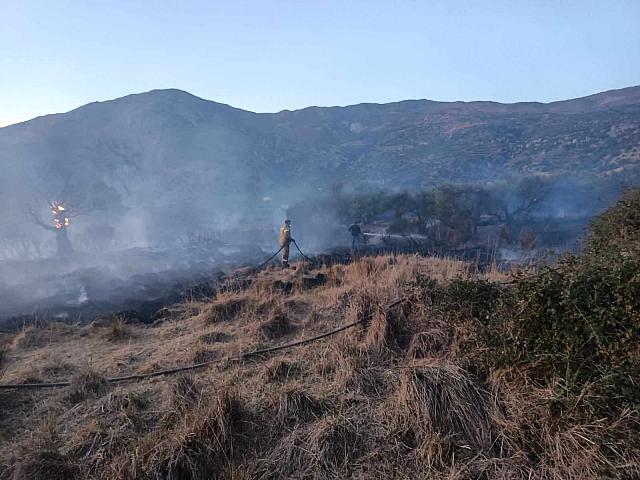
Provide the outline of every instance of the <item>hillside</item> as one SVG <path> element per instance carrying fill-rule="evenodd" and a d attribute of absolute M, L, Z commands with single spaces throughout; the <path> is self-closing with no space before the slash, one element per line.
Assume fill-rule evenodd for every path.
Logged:
<path fill-rule="evenodd" d="M 114 229 L 122 244 L 155 244 L 186 232 L 228 225 L 258 216 L 263 197 L 271 197 L 276 208 L 343 184 L 353 188 L 409 189 L 450 182 L 502 181 L 531 172 L 567 176 L 618 176 L 626 182 L 636 174 L 640 157 L 640 86 L 562 102 L 505 104 L 489 102 L 441 102 L 414 100 L 385 104 L 364 104 L 345 107 L 315 107 L 272 114 L 256 114 L 202 99 L 178 90 L 158 90 L 84 106 L 67 113 L 50 115 L 0 129 L 0 200 L 3 204 L 1 235 L 15 239 L 31 228 L 24 214 L 30 205 L 44 212 L 48 200 L 63 197 L 85 215 L 75 228 L 93 241 L 105 236 L 105 225 Z"/>
<path fill-rule="evenodd" d="M 0 390 L 2 434 L 0 479 L 186 479 L 483 478 L 536 479 L 635 478 L 640 474 L 639 357 L 640 309 L 637 296 L 640 267 L 639 229 L 640 193 L 631 192 L 597 220 L 583 254 L 533 272 L 479 272 L 474 266 L 451 260 L 416 256 L 364 257 L 348 265 L 297 264 L 294 270 L 246 270 L 228 278 L 227 288 L 208 301 L 191 301 L 169 309 L 163 320 L 151 326 L 129 325 L 119 320 L 76 328 L 59 323 L 2 337 L 5 384 L 72 380 L 69 386 L 44 390 Z M 106 379 L 201 363 L 200 368 L 129 382 Z M 353 323 L 351 328 L 287 349 L 241 356 L 246 353 L 313 337 Z"/>

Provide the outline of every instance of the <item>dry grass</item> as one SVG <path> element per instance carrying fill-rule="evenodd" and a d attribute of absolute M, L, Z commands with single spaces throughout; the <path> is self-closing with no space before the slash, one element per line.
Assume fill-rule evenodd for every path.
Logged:
<path fill-rule="evenodd" d="M 340 390 L 347 392 L 351 392 L 369 397 L 378 397 L 387 392 L 388 386 L 386 380 L 386 370 L 379 363 L 379 357 L 363 351 L 356 347 L 347 344 L 339 347 L 336 352 L 334 357 L 335 367 L 335 374 L 333 380 Z"/>
<path fill-rule="evenodd" d="M 8 351 L 3 349 L 0 349 L 0 377 L 1 377 L 8 364 Z"/>
<path fill-rule="evenodd" d="M 199 404 L 203 397 L 203 387 L 193 375 L 185 374 L 177 377 L 170 382 L 168 391 L 169 401 L 173 411 L 183 412 Z"/>
<path fill-rule="evenodd" d="M 475 273 L 475 267 L 456 260 L 403 256 L 383 256 L 315 269 L 267 269 L 249 278 L 238 276 L 210 301 L 193 301 L 171 308 L 172 314 L 155 327 L 122 324 L 68 331 L 65 327 L 28 328 L 3 343 L 11 348 L 3 381 L 21 382 L 31 375 L 45 380 L 73 376 L 73 386 L 58 392 L 16 392 L 0 398 L 6 432 L 0 439 L 0 479 L 84 478 L 105 480 L 154 479 L 336 479 L 341 478 L 530 479 L 634 478 L 640 474 L 640 448 L 632 440 L 640 422 L 637 411 L 616 412 L 605 420 L 589 414 L 590 390 L 571 397 L 562 383 L 540 386 L 528 382 L 525 368 L 508 371 L 485 371 L 477 366 L 468 345 L 477 346 L 479 322 L 461 309 L 454 314 L 436 306 L 437 291 L 458 279 L 505 280 L 500 272 Z M 242 352 L 307 338 L 364 318 L 360 326 L 322 341 L 248 361 L 233 361 Z M 212 360 L 212 367 L 173 377 L 159 377 L 132 384 L 109 385 L 104 378 Z M 410 301 L 390 311 L 385 308 L 392 300 L 408 297 Z M 90 368 L 81 365 L 99 365 L 100 372 Z"/>
<path fill-rule="evenodd" d="M 559 383 L 542 387 L 529 384 L 523 371 L 509 370 L 493 372 L 491 376 L 492 396 L 502 404 L 505 415 L 494 416 L 495 424 L 499 426 L 500 441 L 514 457 L 523 458 L 530 450 L 539 454 L 537 474 L 540 478 L 550 478 L 579 480 L 585 478 L 636 478 L 640 473 L 640 445 L 636 442 L 627 443 L 621 438 L 635 438 L 640 425 L 640 418 L 637 411 L 624 410 L 615 412 L 609 420 L 588 415 L 589 392 L 586 388 L 575 398 L 568 398 L 561 394 L 563 387 Z M 524 470 L 532 468 L 525 463 Z"/>
<path fill-rule="evenodd" d="M 132 333 L 131 329 L 123 318 L 119 316 L 114 316 L 111 321 L 107 326 L 102 333 L 103 337 L 107 340 L 112 342 L 119 341 L 126 339 L 130 337 Z"/>
<path fill-rule="evenodd" d="M 291 362 L 280 359 L 274 359 L 266 363 L 263 374 L 266 382 L 272 383 L 275 382 L 285 382 L 291 379 L 297 378 L 303 374 L 304 370 L 299 362 Z"/>
<path fill-rule="evenodd" d="M 224 332 L 218 331 L 214 331 L 205 334 L 200 337 L 200 341 L 206 344 L 211 344 L 230 342 L 233 338 L 232 336 Z"/>
<path fill-rule="evenodd" d="M 105 394 L 109 390 L 109 385 L 105 377 L 93 368 L 88 367 L 75 376 L 71 380 L 71 385 L 69 386 L 65 396 L 66 401 L 72 405 L 82 402 L 89 398 L 97 398 Z"/>
<path fill-rule="evenodd" d="M 220 357 L 220 351 L 216 349 L 212 349 L 209 345 L 199 340 L 194 346 L 192 350 L 191 361 L 195 364 L 210 362 Z"/>
<path fill-rule="evenodd" d="M 467 374 L 458 367 L 448 364 L 412 369 L 403 376 L 397 403 L 402 406 L 398 419 L 422 441 L 432 438 L 434 434 L 438 437 L 452 437 L 460 446 L 483 450 L 490 448 L 492 444 L 491 432 L 492 428 L 487 400 L 487 396 Z"/>
<path fill-rule="evenodd" d="M 282 425 L 286 425 L 294 423 L 303 423 L 320 417 L 324 408 L 329 408 L 318 401 L 313 395 L 297 384 L 293 384 L 288 386 L 276 397 L 275 406 L 275 419 L 278 424 Z"/>
<path fill-rule="evenodd" d="M 244 295 L 228 292 L 219 295 L 215 300 L 208 304 L 206 304 L 198 316 L 209 323 L 216 323 L 234 320 L 238 316 L 245 311 L 249 303 L 249 299 Z"/>
<path fill-rule="evenodd" d="M 228 393 L 223 393 L 201 404 L 196 408 L 188 412 L 175 427 L 159 432 L 153 432 L 141 440 L 130 458 L 124 459 L 123 478 L 141 478 L 175 480 L 182 479 L 205 480 L 219 476 L 228 468 L 236 439 L 239 433 L 242 411 L 238 398 Z"/>
<path fill-rule="evenodd" d="M 79 468 L 68 456 L 61 452 L 59 436 L 55 431 L 51 423 L 47 423 L 30 438 L 28 442 L 20 446 L 16 453 L 15 460 L 12 465 L 10 479 L 15 480 L 67 480 L 71 478 L 76 478 L 79 472 Z"/>
<path fill-rule="evenodd" d="M 14 338 L 12 344 L 14 350 L 18 350 L 45 346 L 53 342 L 57 341 L 73 332 L 73 327 L 62 323 L 54 322 L 46 326 L 24 326 L 21 330 Z"/>
<path fill-rule="evenodd" d="M 284 336 L 294 331 L 295 327 L 291 322 L 285 313 L 281 310 L 277 310 L 272 312 L 266 320 L 257 324 L 257 330 L 262 337 L 267 340 L 273 340 Z"/>
<path fill-rule="evenodd" d="M 43 376 L 48 377 L 60 377 L 64 375 L 68 375 L 73 372 L 76 368 L 65 360 L 64 358 L 58 355 L 45 355 L 43 359 L 40 370 Z"/>
<path fill-rule="evenodd" d="M 348 478 L 353 466 L 352 462 L 360 453 L 361 445 L 358 426 L 355 419 L 347 414 L 336 414 L 327 416 L 313 423 L 296 428 L 288 435 L 282 438 L 268 454 L 265 458 L 259 460 L 256 478 L 263 479 L 308 478 L 313 479 Z"/>
<path fill-rule="evenodd" d="M 408 357 L 416 359 L 431 358 L 443 356 L 447 352 L 452 340 L 452 332 L 446 328 L 430 328 L 428 330 L 416 333 L 412 338 L 407 353 Z"/>

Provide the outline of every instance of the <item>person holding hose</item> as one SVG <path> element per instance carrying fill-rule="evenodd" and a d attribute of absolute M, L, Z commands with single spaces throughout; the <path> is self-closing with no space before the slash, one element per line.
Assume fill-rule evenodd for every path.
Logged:
<path fill-rule="evenodd" d="M 285 219 L 283 224 L 280 229 L 279 236 L 279 244 L 282 249 L 282 266 L 286 268 L 289 266 L 288 260 L 289 260 L 290 247 L 290 243 L 295 240 L 291 236 L 291 220 Z"/>

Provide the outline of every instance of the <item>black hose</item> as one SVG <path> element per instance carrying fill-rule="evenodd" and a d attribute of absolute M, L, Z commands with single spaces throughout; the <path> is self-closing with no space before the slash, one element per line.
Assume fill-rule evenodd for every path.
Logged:
<path fill-rule="evenodd" d="M 285 245 L 283 245 L 268 259 L 259 265 L 258 265 L 257 269 L 260 269 L 268 263 L 274 258 L 284 249 Z"/>
<path fill-rule="evenodd" d="M 311 259 L 304 254 L 300 249 L 297 244 L 295 240 L 292 240 L 296 248 L 299 252 L 303 258 L 310 262 L 311 262 Z"/>
<path fill-rule="evenodd" d="M 228 359 L 228 361 L 239 361 L 255 356 L 259 356 L 274 352 L 305 345 L 336 334 L 367 321 L 372 317 L 371 313 L 356 321 L 321 334 L 305 339 L 277 346 L 247 352 L 233 358 Z M 159 370 L 147 373 L 108 378 L 105 380 L 109 383 L 118 383 L 141 380 L 164 375 L 168 375 L 186 371 L 200 369 L 223 361 L 221 358 L 209 361 L 180 367 Z M 17 384 L 0 384 L 0 390 L 9 389 L 38 389 L 64 387 L 72 385 L 70 381 L 64 382 L 52 382 Z M 391 303 L 386 307 L 387 311 L 408 300 L 408 298 L 404 297 Z"/>

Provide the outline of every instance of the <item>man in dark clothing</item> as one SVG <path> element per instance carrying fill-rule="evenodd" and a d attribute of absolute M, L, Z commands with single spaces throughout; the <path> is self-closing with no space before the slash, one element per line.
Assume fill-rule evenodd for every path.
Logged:
<path fill-rule="evenodd" d="M 362 231 L 360 227 L 357 223 L 353 223 L 348 229 L 351 234 L 352 237 L 351 242 L 351 248 L 354 253 L 358 250 L 360 243 L 360 238 L 362 234 Z"/>

